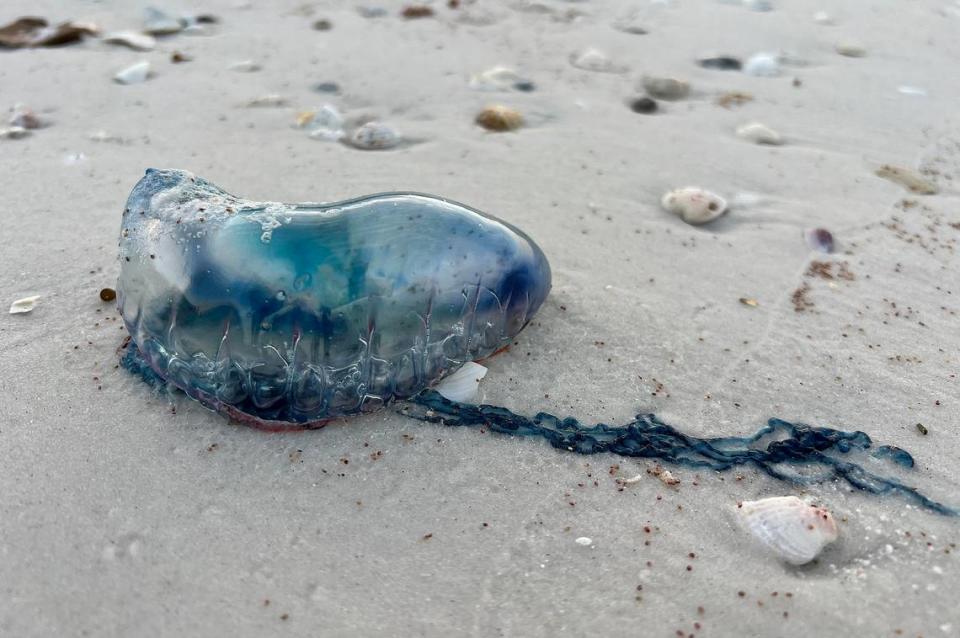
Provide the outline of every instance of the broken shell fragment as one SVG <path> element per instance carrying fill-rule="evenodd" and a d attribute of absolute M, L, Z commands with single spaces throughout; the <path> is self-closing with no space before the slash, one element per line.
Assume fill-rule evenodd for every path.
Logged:
<path fill-rule="evenodd" d="M 824 508 L 811 505 L 794 496 L 785 496 L 743 502 L 738 509 L 743 525 L 759 541 L 783 560 L 794 565 L 802 565 L 816 558 L 827 544 L 834 542 L 838 536 L 838 528 L 832 515 Z"/>
<path fill-rule="evenodd" d="M 143 82 L 149 78 L 151 67 L 149 61 L 142 61 L 124 69 L 117 73 L 113 78 L 115 82 L 124 85 L 129 85 Z"/>
<path fill-rule="evenodd" d="M 180 31 L 187 26 L 187 21 L 181 18 L 172 16 L 154 7 L 148 7 L 144 13 L 144 21 L 143 32 L 152 35 L 169 35 Z"/>
<path fill-rule="evenodd" d="M 481 127 L 489 131 L 502 132 L 515 130 L 519 128 L 523 125 L 523 118 L 521 113 L 514 109 L 501 105 L 492 105 L 485 108 L 476 116 L 475 121 Z"/>
<path fill-rule="evenodd" d="M 761 77 L 774 77 L 779 75 L 781 71 L 779 56 L 771 53 L 757 53 L 749 58 L 742 69 L 746 74 Z"/>
<path fill-rule="evenodd" d="M 581 51 L 575 52 L 570 56 L 570 62 L 572 66 L 584 70 L 596 72 L 613 73 L 622 73 L 626 71 L 626 67 L 621 65 L 616 64 L 603 52 L 594 48 L 588 48 Z"/>
<path fill-rule="evenodd" d="M 670 191 L 663 196 L 661 203 L 665 210 L 679 216 L 687 223 L 693 225 L 699 225 L 707 223 L 722 215 L 727 210 L 727 202 L 720 196 L 707 190 L 697 187 L 687 187 Z"/>
<path fill-rule="evenodd" d="M 31 131 L 23 127 L 16 126 L 5 128 L 0 128 L 0 139 L 21 139 L 30 135 Z"/>
<path fill-rule="evenodd" d="M 685 81 L 674 78 L 666 77 L 644 76 L 641 81 L 642 87 L 651 97 L 668 100 L 677 100 L 682 99 L 688 96 L 690 92 L 690 85 Z"/>
<path fill-rule="evenodd" d="M 341 140 L 347 145 L 360 150 L 387 150 L 397 147 L 400 143 L 402 138 L 398 132 L 390 126 L 378 121 L 373 121 L 363 124 Z"/>
<path fill-rule="evenodd" d="M 938 193 L 938 188 L 935 184 L 918 173 L 908 168 L 885 164 L 875 171 L 875 174 L 880 177 L 897 183 L 906 188 L 910 191 L 917 194 L 931 195 Z"/>
<path fill-rule="evenodd" d="M 763 124 L 758 122 L 753 122 L 741 126 L 736 129 L 736 135 L 742 139 L 758 144 L 769 145 L 779 145 L 784 142 L 780 134 Z"/>
<path fill-rule="evenodd" d="M 828 254 L 834 252 L 834 239 L 831 233 L 827 230 L 823 228 L 813 228 L 805 231 L 804 236 L 808 247 L 819 252 Z"/>
<path fill-rule="evenodd" d="M 535 88 L 533 82 L 524 78 L 512 69 L 504 66 L 496 66 L 470 77 L 469 84 L 470 88 L 483 91 L 503 91 L 514 90 L 524 92 L 528 92 Z"/>
<path fill-rule="evenodd" d="M 107 34 L 103 36 L 102 41 L 108 44 L 122 45 L 134 50 L 141 51 L 149 51 L 155 48 L 156 44 L 156 39 L 150 35 L 133 31 L 119 31 Z"/>
<path fill-rule="evenodd" d="M 479 384 L 489 370 L 484 366 L 471 361 L 466 363 L 450 375 L 444 378 L 434 389 L 448 400 L 463 403 L 475 403 L 479 392 Z"/>
<path fill-rule="evenodd" d="M 40 298 L 40 295 L 35 295 L 16 300 L 12 303 L 9 310 L 9 314 L 21 314 L 31 312 Z"/>
<path fill-rule="evenodd" d="M 274 108 L 287 106 L 288 100 L 281 95 L 273 94 L 269 94 L 254 98 L 245 103 L 245 106 L 249 108 Z"/>

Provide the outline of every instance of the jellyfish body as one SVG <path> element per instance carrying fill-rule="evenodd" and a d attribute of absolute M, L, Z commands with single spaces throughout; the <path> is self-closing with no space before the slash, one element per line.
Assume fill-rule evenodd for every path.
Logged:
<path fill-rule="evenodd" d="M 388 193 L 328 204 L 287 204 L 246 201 L 186 171 L 150 169 L 133 189 L 124 212 L 120 242 L 119 308 L 140 356 L 159 376 L 209 407 L 254 424 L 312 426 L 336 417 L 376 410 L 393 400 L 414 396 L 466 362 L 487 357 L 508 344 L 530 320 L 550 292 L 550 266 L 540 248 L 522 232 L 503 221 L 451 201 L 416 193 Z"/>

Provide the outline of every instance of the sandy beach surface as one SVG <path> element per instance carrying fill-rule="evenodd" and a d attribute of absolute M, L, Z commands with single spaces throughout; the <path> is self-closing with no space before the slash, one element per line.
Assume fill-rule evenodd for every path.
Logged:
<path fill-rule="evenodd" d="M 561 453 L 541 441 L 422 423 L 387 410 L 302 433 L 270 434 L 232 424 L 182 396 L 162 396 L 116 365 L 125 332 L 113 305 L 99 300 L 100 288 L 116 286 L 119 219 L 128 193 L 147 167 L 187 169 L 251 200 L 327 201 L 394 189 L 437 193 L 496 215 L 526 230 L 543 247 L 553 266 L 553 292 L 513 349 L 489 361 L 481 400 L 529 415 L 539 411 L 617 425 L 649 411 L 695 436 L 748 435 L 773 417 L 867 433 L 916 456 L 916 468 L 898 473 L 869 456 L 859 461 L 876 472 L 894 474 L 935 499 L 960 507 L 959 358 L 960 128 L 958 124 L 960 3 L 953 0 L 772 1 L 772 11 L 712 0 L 440 3 L 431 17 L 403 19 L 402 4 L 369 2 L 386 13 L 368 18 L 349 2 L 171 1 L 164 11 L 213 13 L 220 22 L 158 39 L 154 50 L 139 52 L 91 38 L 65 47 L 0 50 L 0 110 L 24 102 L 47 124 L 21 139 L 0 139 L 0 285 L 5 303 L 39 294 L 32 313 L 0 316 L 0 636 L 924 636 L 960 636 L 958 520 L 919 509 L 900 497 L 864 494 L 832 482 L 804 489 L 746 470 L 718 473 L 667 466 L 682 482 L 672 487 L 645 473 L 654 462 Z M 811 498 L 834 512 L 841 536 L 811 565 L 791 568 L 752 541 L 737 522 L 737 501 L 789 494 Z M 295 125 L 297 113 L 331 103 L 349 118 L 376 117 L 411 142 L 393 150 L 365 151 L 313 137 Z M 120 1 L 3 0 L 0 23 L 25 15 L 95 22 L 104 32 L 141 28 L 144 5 Z M 691 226 L 660 208 L 664 192 L 694 184 L 729 200 L 730 213 L 704 226 Z M 688 80 L 691 94 L 644 115 L 629 108 L 643 74 Z M 778 76 L 700 68 L 695 60 L 714 53 L 746 59 L 759 52 L 780 53 Z M 498 64 L 514 68 L 535 90 L 480 91 L 468 79 Z M 526 125 L 508 134 L 484 131 L 473 119 L 489 103 L 518 108 Z M 920 171 L 940 192 L 921 196 L 875 174 L 884 163 Z M 765 147 L 737 137 L 736 127 L 755 120 L 777 130 L 786 143 Z M 151 62 L 152 78 L 132 86 L 114 83 L 113 74 L 143 59 Z M 818 226 L 834 234 L 836 252 L 811 251 L 803 232 Z M 592 47 L 604 52 L 607 71 L 576 68 L 570 58 Z M 244 107 L 267 94 L 283 96 L 282 106 Z M 863 57 L 839 55 L 837 43 L 862 46 Z M 732 91 L 753 97 L 742 104 L 717 102 Z M 248 59 L 261 68 L 246 72 L 229 68 Z M 318 93 L 315 85 L 333 82 L 338 93 Z M 620 491 L 616 478 L 642 477 Z"/>

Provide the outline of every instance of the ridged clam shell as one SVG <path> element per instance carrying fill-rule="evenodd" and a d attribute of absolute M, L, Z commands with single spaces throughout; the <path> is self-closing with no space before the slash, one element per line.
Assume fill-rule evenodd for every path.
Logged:
<path fill-rule="evenodd" d="M 818 556 L 824 547 L 838 538 L 838 529 L 833 516 L 824 508 L 811 505 L 794 496 L 783 496 L 743 502 L 738 509 L 744 527 L 758 540 L 783 560 L 794 565 L 801 565 L 809 562 Z"/>

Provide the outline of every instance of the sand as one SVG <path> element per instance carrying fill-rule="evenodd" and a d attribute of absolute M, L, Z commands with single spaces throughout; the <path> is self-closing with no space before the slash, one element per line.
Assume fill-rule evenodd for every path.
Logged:
<path fill-rule="evenodd" d="M 831 483 L 804 491 L 749 471 L 719 474 L 669 468 L 682 482 L 671 488 L 643 472 L 653 464 L 615 457 L 563 454 L 541 442 L 415 422 L 390 411 L 333 423 L 321 431 L 274 435 L 232 425 L 188 399 L 158 395 L 115 365 L 125 330 L 97 292 L 117 281 L 116 238 L 125 196 L 147 167 L 183 167 L 253 200 L 329 200 L 388 190 L 431 191 L 491 212 L 530 232 L 554 266 L 554 292 L 514 349 L 490 361 L 481 398 L 528 415 L 540 411 L 617 424 L 648 411 L 696 435 L 745 435 L 773 416 L 865 432 L 914 453 L 918 467 L 901 476 L 935 498 L 960 506 L 958 410 L 958 275 L 960 136 L 956 114 L 959 5 L 947 0 L 823 3 L 781 0 L 769 13 L 718 2 L 486 2 L 453 10 L 436 3 L 436 18 L 402 20 L 394 3 L 383 18 L 367 19 L 346 3 L 212 1 L 164 8 L 212 12 L 222 19 L 207 36 L 174 35 L 143 54 L 93 40 L 59 49 L 0 51 L 0 108 L 26 102 L 51 123 L 24 140 L 0 140 L 0 284 L 5 304 L 34 293 L 43 296 L 32 314 L 0 315 L 0 636 L 370 636 L 575 636 L 619 634 L 645 636 L 953 636 L 960 632 L 957 520 L 918 510 L 899 498 L 864 495 Z M 813 566 L 790 568 L 753 544 L 735 522 L 737 501 L 781 494 L 809 495 L 833 511 L 841 537 Z M 296 112 L 328 101 L 349 114 L 374 114 L 421 142 L 394 151 L 365 152 L 314 139 L 292 127 Z M 5 0 L 0 21 L 26 15 L 93 20 L 107 31 L 139 26 L 137 3 Z M 728 216 L 693 228 L 658 206 L 664 191 L 690 185 L 712 189 L 734 203 Z M 802 62 L 773 78 L 698 68 L 693 61 L 710 52 L 742 57 L 783 49 Z M 644 73 L 686 78 L 694 92 L 650 116 L 626 107 Z M 468 88 L 468 76 L 500 63 L 514 67 L 537 84 L 534 92 L 483 93 Z M 932 171 L 939 195 L 917 196 L 873 173 L 884 163 Z M 514 133 L 487 133 L 472 123 L 478 110 L 491 102 L 521 109 L 529 125 Z M 570 53 L 593 45 L 627 71 L 601 74 L 571 67 Z M 755 146 L 735 136 L 737 126 L 758 120 L 785 136 L 783 147 Z M 819 225 L 833 232 L 839 252 L 824 257 L 806 247 L 802 231 Z M 155 76 L 140 85 L 119 86 L 112 74 L 140 60 L 151 60 Z M 846 263 L 853 279 L 807 275 L 813 259 Z M 634 6 L 649 34 L 636 36 L 610 27 Z M 266 93 L 285 96 L 289 107 L 249 109 L 239 106 Z M 727 110 L 714 101 L 725 91 L 749 92 L 753 101 Z M 833 46 L 844 38 L 863 43 L 865 58 L 840 57 Z M 248 58 L 264 67 L 250 74 L 226 69 Z M 311 85 L 337 81 L 341 95 L 318 95 Z M 821 8 L 833 13 L 834 27 L 812 20 Z M 614 478 L 646 476 L 619 492 Z M 175 49 L 194 58 L 179 65 L 168 60 Z M 101 129 L 123 143 L 90 140 Z M 334 25 L 326 32 L 310 28 L 321 17 Z"/>

